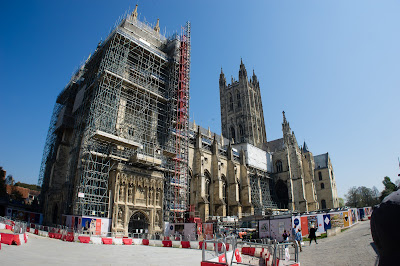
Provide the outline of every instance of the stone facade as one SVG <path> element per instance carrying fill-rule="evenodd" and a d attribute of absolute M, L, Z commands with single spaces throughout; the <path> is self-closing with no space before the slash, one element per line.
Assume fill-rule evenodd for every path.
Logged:
<path fill-rule="evenodd" d="M 243 62 L 240 63 L 239 80 L 237 81 L 232 78 L 231 84 L 227 84 L 224 73 L 221 71 L 219 83 L 221 110 L 221 115 L 222 135 L 235 143 L 249 143 L 257 147 L 262 147 L 266 140 L 266 135 L 263 111 L 259 83 L 257 77 L 254 73 L 252 77 L 249 81 L 247 77 L 247 72 Z"/>
<path fill-rule="evenodd" d="M 251 143 L 267 152 L 272 158 L 270 170 L 267 175 L 273 179 L 274 187 L 271 191 L 276 200 L 277 207 L 301 212 L 317 210 L 323 207 L 328 208 L 334 208 L 339 206 L 336 186 L 333 176 L 332 165 L 328 155 L 319 155 L 314 157 L 305 144 L 301 148 L 298 144 L 296 137 L 289 124 L 283 111 L 283 119 L 282 128 L 283 138 L 267 142 L 264 124 L 259 83 L 255 75 L 248 81 L 247 74 L 243 61 L 241 62 L 238 82 L 232 78 L 232 84 L 226 85 L 225 75 L 221 71 L 219 83 L 220 91 L 222 135 L 234 141 Z M 245 131 L 241 130 L 243 122 L 246 120 Z M 322 181 L 316 178 L 322 175 Z M 245 104 L 241 109 L 242 100 Z M 235 98 L 236 93 L 241 95 Z M 258 130 L 261 126 L 262 130 Z"/>
<path fill-rule="evenodd" d="M 143 229 L 147 229 L 149 233 L 161 232 L 163 229 L 163 185 L 164 183 L 163 172 L 159 171 L 153 171 L 146 169 L 135 167 L 119 163 L 111 170 L 109 187 L 110 187 L 113 197 L 111 205 L 113 206 L 112 211 L 112 220 L 111 231 L 127 234 L 130 227 L 131 220 L 134 219 L 136 213 L 140 213 L 142 218 Z"/>

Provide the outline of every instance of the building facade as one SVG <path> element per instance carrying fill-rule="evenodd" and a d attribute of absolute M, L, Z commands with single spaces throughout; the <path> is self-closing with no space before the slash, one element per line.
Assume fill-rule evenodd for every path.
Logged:
<path fill-rule="evenodd" d="M 154 26 L 139 22 L 137 9 L 125 17 L 103 42 L 99 43 L 95 51 L 72 77 L 70 81 L 57 98 L 46 141 L 38 184 L 42 186 L 42 199 L 45 224 L 61 224 L 65 215 L 110 219 L 110 231 L 125 234 L 142 229 L 149 233 L 159 233 L 163 231 L 166 222 L 185 222 L 197 217 L 206 222 L 216 216 L 239 216 L 264 213 L 279 209 L 303 211 L 315 210 L 323 206 L 330 208 L 338 205 L 337 195 L 332 166 L 329 157 L 313 156 L 306 146 L 300 148 L 285 116 L 282 126 L 283 138 L 267 142 L 259 82 L 255 74 L 249 79 L 244 64 L 240 63 L 239 80 L 228 84 L 221 69 L 219 84 L 221 104 L 222 136 L 189 122 L 190 24 L 186 24 L 181 35 L 167 38 L 160 34 L 159 20 Z"/>

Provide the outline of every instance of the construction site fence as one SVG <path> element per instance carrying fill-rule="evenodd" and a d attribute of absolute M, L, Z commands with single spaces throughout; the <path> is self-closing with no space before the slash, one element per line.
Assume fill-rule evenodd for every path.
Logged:
<path fill-rule="evenodd" d="M 0 223 L 5 225 L 5 228 L 3 229 L 7 229 L 11 231 L 15 234 L 21 234 L 26 232 L 28 227 L 28 223 L 16 220 L 15 220 L 9 217 L 4 217 L 0 216 Z"/>
<path fill-rule="evenodd" d="M 244 253 L 243 252 L 243 248 L 249 248 L 250 251 L 250 256 L 257 257 L 262 257 L 262 255 L 256 253 L 268 250 L 272 257 L 272 265 L 278 265 L 280 261 L 286 261 L 287 264 L 293 264 L 299 262 L 299 247 L 297 241 L 288 241 L 279 243 L 275 240 L 266 239 L 262 239 L 262 241 L 258 240 L 259 241 L 238 241 L 236 247 L 242 249 L 242 254 L 249 255 Z"/>
<path fill-rule="evenodd" d="M 265 261 L 265 256 L 267 253 L 271 264 L 268 265 L 281 265 L 283 260 L 287 266 L 288 265 L 294 264 L 299 262 L 299 249 L 297 241 L 291 241 L 279 243 L 275 240 L 266 239 L 262 242 L 248 241 L 243 241 L 239 240 L 234 236 L 230 236 L 223 238 L 217 238 L 210 240 L 205 240 L 202 246 L 202 262 L 210 261 L 223 255 L 226 265 L 237 265 L 238 261 L 235 261 L 235 251 L 240 249 L 242 256 L 242 260 L 239 265 L 264 265 Z M 218 248 L 210 251 L 207 247 L 207 243 L 211 244 Z"/>

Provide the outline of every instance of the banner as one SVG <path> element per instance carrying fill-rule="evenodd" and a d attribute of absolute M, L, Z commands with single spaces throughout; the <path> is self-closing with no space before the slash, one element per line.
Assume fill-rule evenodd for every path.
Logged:
<path fill-rule="evenodd" d="M 269 220 L 260 220 L 259 223 L 259 237 L 262 238 L 269 238 L 270 236 L 270 231 Z"/>

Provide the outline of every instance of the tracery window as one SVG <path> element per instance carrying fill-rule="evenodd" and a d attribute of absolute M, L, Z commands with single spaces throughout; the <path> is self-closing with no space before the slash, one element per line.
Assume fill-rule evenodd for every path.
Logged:
<path fill-rule="evenodd" d="M 276 171 L 278 172 L 282 172 L 283 171 L 282 162 L 283 161 L 278 160 L 276 163 Z"/>

